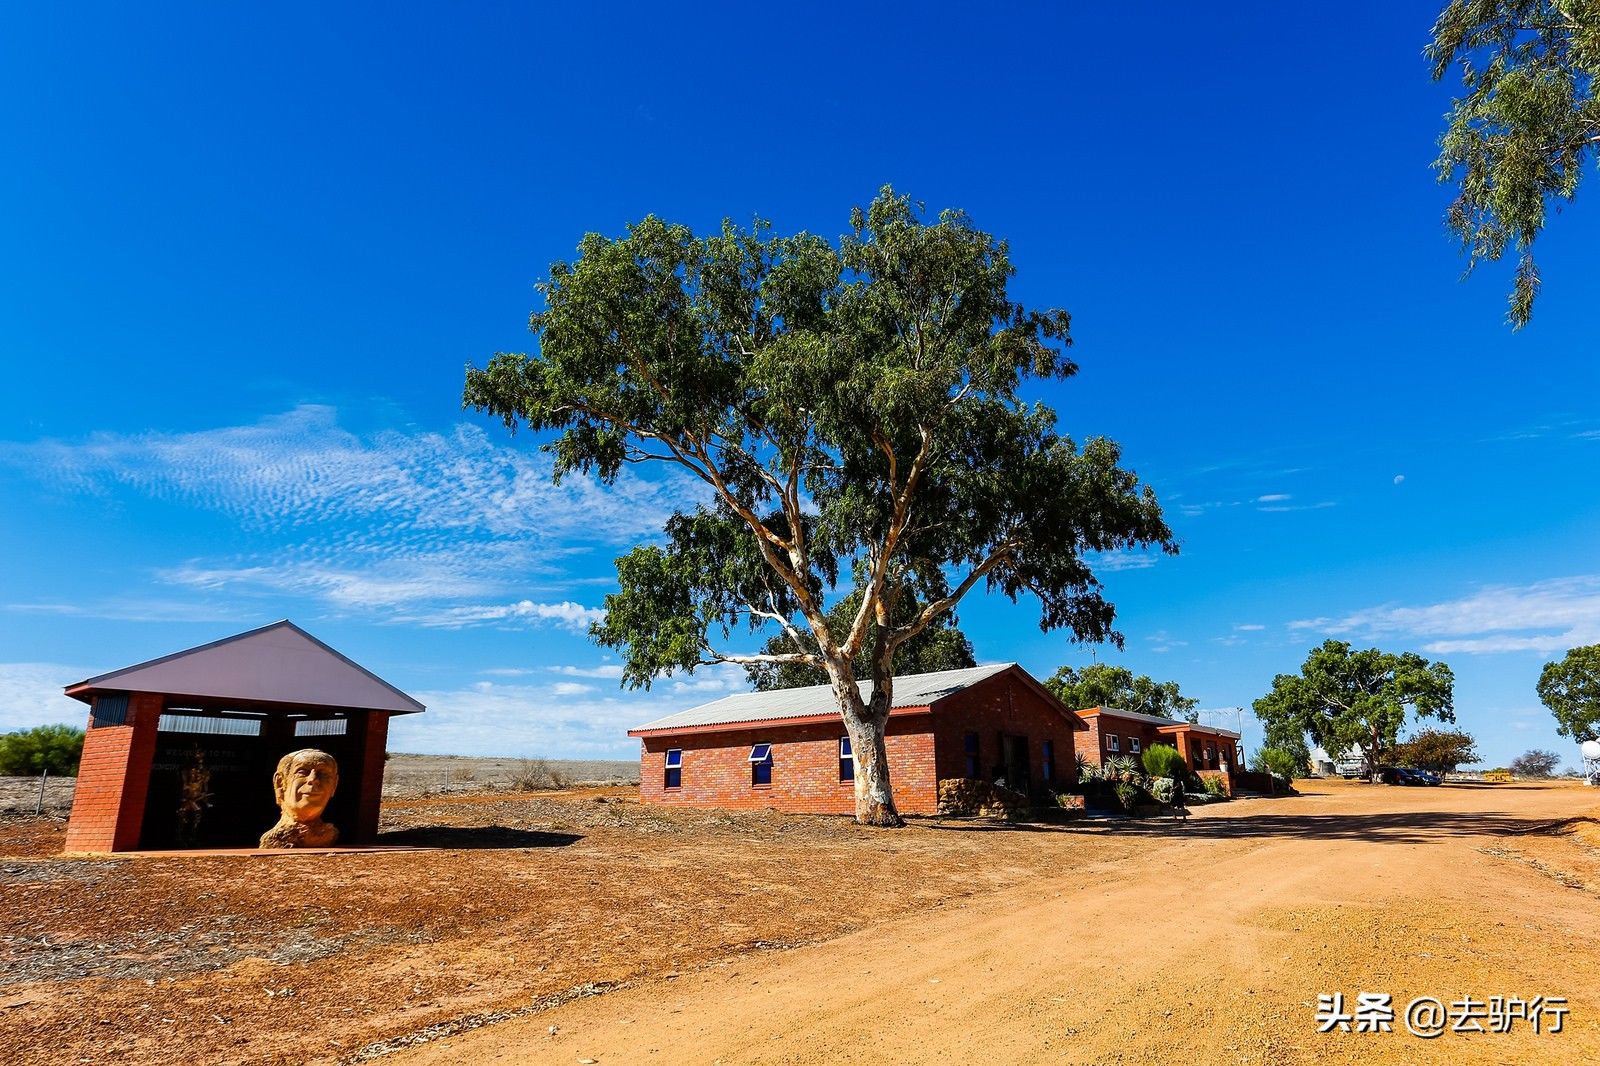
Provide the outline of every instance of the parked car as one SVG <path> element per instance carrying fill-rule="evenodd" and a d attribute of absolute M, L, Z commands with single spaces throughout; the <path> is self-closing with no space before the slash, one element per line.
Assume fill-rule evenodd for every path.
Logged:
<path fill-rule="evenodd" d="M 1419 769 L 1412 769 L 1410 772 L 1420 778 L 1422 784 L 1430 786 L 1437 786 L 1442 783 L 1442 779 L 1440 775 L 1431 771 Z"/>
<path fill-rule="evenodd" d="M 1418 771 L 1403 767 L 1386 766 L 1379 769 L 1379 780 L 1386 784 L 1410 786 L 1422 786 L 1429 783 L 1421 777 Z"/>

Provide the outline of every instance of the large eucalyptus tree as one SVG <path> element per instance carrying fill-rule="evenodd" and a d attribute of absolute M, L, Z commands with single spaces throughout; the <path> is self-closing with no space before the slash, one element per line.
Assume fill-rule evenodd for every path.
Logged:
<path fill-rule="evenodd" d="M 1436 81 L 1459 69 L 1464 94 L 1453 101 L 1435 165 L 1441 181 L 1455 184 L 1457 192 L 1446 219 L 1467 255 L 1469 271 L 1481 261 L 1497 261 L 1514 246 L 1518 260 L 1507 316 L 1515 329 L 1527 325 L 1542 282 L 1531 249 L 1552 208 L 1573 199 L 1584 172 L 1600 159 L 1600 4 L 1597 0 L 1451 0 L 1436 20 L 1426 54 Z"/>
<path fill-rule="evenodd" d="M 650 216 L 619 238 L 588 234 L 572 263 L 555 263 L 540 289 L 546 307 L 530 316 L 538 353 L 502 353 L 467 374 L 463 404 L 552 437 L 556 479 L 575 470 L 609 481 L 628 463 L 658 462 L 683 469 L 705 484 L 709 504 L 668 519 L 664 546 L 641 546 L 616 561 L 619 584 L 592 636 L 623 654 L 625 685 L 646 686 L 658 675 L 714 663 L 806 665 L 826 672 L 855 753 L 857 819 L 872 825 L 898 826 L 884 742 L 896 650 L 950 612 L 974 588 L 1039 598 L 1041 629 L 1067 628 L 1077 640 L 1116 640 L 1112 609 L 1091 569 L 1092 552 L 1155 546 L 1177 550 L 1152 491 L 1119 465 L 1119 447 L 1099 437 L 1079 445 L 1057 432 L 1055 412 L 1020 396 L 1024 381 L 1072 376 L 1066 312 L 1031 309 L 1009 298 L 1009 249 L 954 210 L 929 220 L 921 207 L 885 187 L 836 244 L 813 235 L 775 236 L 765 223 L 701 236 Z M 737 651 L 761 631 L 789 636 L 787 651 Z M 854 613 L 830 619 L 830 598 L 860 595 Z M 864 700 L 857 680 L 874 683 Z"/>

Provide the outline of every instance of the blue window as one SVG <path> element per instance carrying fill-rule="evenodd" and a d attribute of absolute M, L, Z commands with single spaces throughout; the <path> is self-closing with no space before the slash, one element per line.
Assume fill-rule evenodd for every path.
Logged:
<path fill-rule="evenodd" d="M 980 777 L 979 768 L 980 745 L 979 736 L 976 732 L 969 732 L 964 735 L 965 776 L 969 778 L 976 778 Z"/>
<path fill-rule="evenodd" d="M 1054 775 L 1054 749 L 1053 740 L 1048 739 L 1043 741 L 1042 777 L 1045 782 L 1052 782 Z"/>
<path fill-rule="evenodd" d="M 752 748 L 749 758 L 752 768 L 752 787 L 758 787 L 771 786 L 773 768 L 772 747 L 771 743 L 756 743 Z"/>
<path fill-rule="evenodd" d="M 677 789 L 681 787 L 682 761 L 682 752 L 679 748 L 666 751 L 665 762 L 665 774 L 664 787 L 668 789 Z"/>
<path fill-rule="evenodd" d="M 854 782 L 854 767 L 853 752 L 849 736 L 841 736 L 839 743 L 839 782 Z"/>
<path fill-rule="evenodd" d="M 129 696 L 125 694 L 102 694 L 94 696 L 91 708 L 91 727 L 126 724 L 129 706 Z"/>

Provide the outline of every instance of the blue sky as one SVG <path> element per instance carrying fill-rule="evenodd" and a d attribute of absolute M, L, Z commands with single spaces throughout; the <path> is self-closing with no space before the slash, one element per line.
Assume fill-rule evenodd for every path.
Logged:
<path fill-rule="evenodd" d="M 1179 682 L 1209 710 L 1247 706 L 1326 635 L 1446 659 L 1457 673 L 1457 715 L 1491 763 L 1543 746 L 1577 762 L 1532 690 L 1544 660 L 1600 637 L 1600 374 L 1595 357 L 1599 211 L 1585 189 L 1538 242 L 1546 286 L 1531 327 L 1514 335 L 1503 324 L 1508 270 L 1490 266 L 1466 281 L 1441 219 L 1449 195 L 1428 169 L 1451 90 L 1430 82 L 1420 54 L 1437 4 L 1355 4 L 1327 13 L 1258 3 L 1215 12 L 1186 5 L 993 5 L 779 12 L 715 3 L 655 11 L 343 5 L 43 6 L 13 12 L 0 46 L 1 167 L 0 295 L 0 729 L 84 717 L 59 688 L 81 678 L 287 616 L 430 705 L 394 730 L 400 750 L 631 757 L 626 727 L 741 686 L 738 672 L 708 671 L 636 693 L 618 690 L 616 663 L 582 634 L 612 583 L 611 561 L 696 494 L 653 472 L 606 490 L 574 480 L 554 488 L 538 442 L 459 409 L 463 367 L 527 347 L 533 284 L 589 230 L 611 233 L 649 212 L 705 229 L 727 216 L 831 235 L 886 181 L 937 208 L 956 205 L 1012 244 L 1019 298 L 1072 311 L 1079 377 L 1035 389 L 1072 436 L 1111 435 L 1164 502 L 1184 550 L 1176 559 L 1112 558 L 1103 572 L 1127 649 L 1081 647 L 1037 629 L 1036 604 L 971 598 L 960 613 L 981 661 L 1018 660 L 1038 675 L 1096 657 Z"/>

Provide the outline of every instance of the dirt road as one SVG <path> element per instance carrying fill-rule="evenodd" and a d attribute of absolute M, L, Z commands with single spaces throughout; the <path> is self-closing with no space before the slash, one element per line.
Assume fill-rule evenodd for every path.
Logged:
<path fill-rule="evenodd" d="M 738 958 L 674 977 L 646 977 L 628 988 L 424 1045 L 385 1059 L 398 1063 L 914 1063 L 1276 1063 L 1325 1062 L 1577 1063 L 1600 1061 L 1600 910 L 1596 907 L 1594 839 L 1554 840 L 1539 827 L 1593 808 L 1593 793 L 1538 787 L 1403 789 L 1334 783 L 1292 800 L 1242 802 L 1199 812 L 1183 830 L 1155 823 L 1118 832 L 1139 834 L 1144 846 L 1110 861 L 1078 861 L 1072 833 L 1060 835 L 1058 865 L 1022 884 L 929 909 L 798 950 Z M 1566 996 L 1563 1032 L 1537 1034 L 1523 1021 L 1509 1033 L 1446 1033 L 1431 1041 L 1408 1034 L 1400 1014 L 1419 995 L 1450 1004 L 1463 998 Z M 1397 1010 L 1392 1033 L 1317 1033 L 1318 994 L 1343 993 L 1349 1011 L 1361 992 L 1389 993 Z M 848 912 L 852 900 L 842 885 L 834 904 Z"/>

